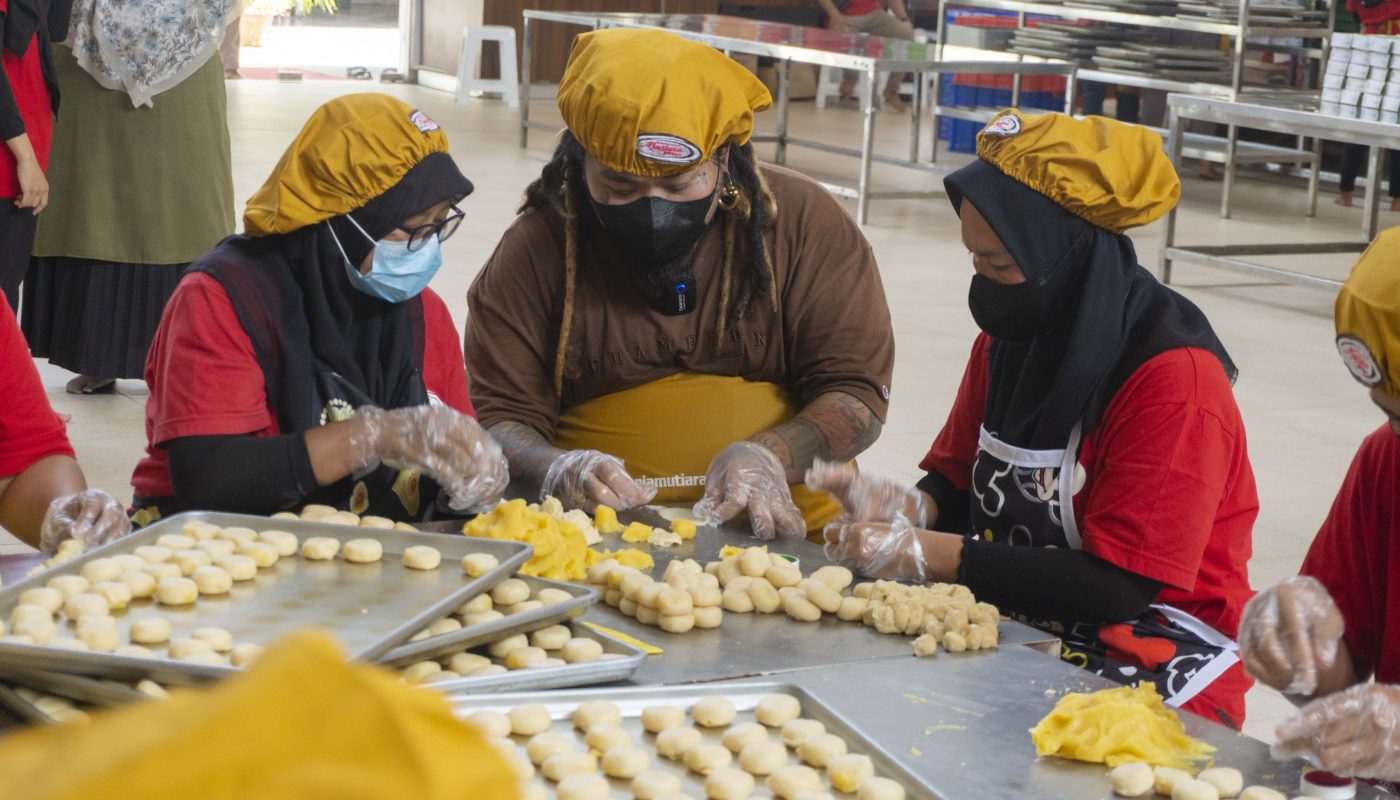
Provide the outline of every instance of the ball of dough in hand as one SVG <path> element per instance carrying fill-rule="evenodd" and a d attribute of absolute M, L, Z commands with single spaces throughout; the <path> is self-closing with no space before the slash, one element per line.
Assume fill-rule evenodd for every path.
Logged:
<path fill-rule="evenodd" d="M 742 800 L 751 796 L 755 787 L 755 780 L 750 774 L 740 769 L 729 767 L 724 767 L 711 772 L 706 779 L 705 784 L 706 797 L 710 800 Z"/>
<path fill-rule="evenodd" d="M 691 706 L 691 715 L 696 724 L 705 727 L 723 727 L 732 723 L 736 716 L 736 708 L 732 701 L 724 697 L 705 697 Z"/>
<path fill-rule="evenodd" d="M 903 800 L 906 796 L 905 790 L 899 783 L 887 778 L 871 777 L 862 782 L 857 794 L 857 800 Z"/>
<path fill-rule="evenodd" d="M 1241 772 L 1237 769 L 1225 767 L 1215 767 L 1204 770 L 1197 775 L 1197 780 L 1211 784 L 1217 791 L 1221 798 L 1232 798 L 1239 794 L 1243 787 L 1243 777 Z"/>
<path fill-rule="evenodd" d="M 606 701 L 589 701 L 581 704 L 577 707 L 573 715 L 573 721 L 574 727 L 585 733 L 596 727 L 617 727 L 621 725 L 622 717 L 620 709 L 613 703 Z"/>
<path fill-rule="evenodd" d="M 377 539 L 353 539 L 343 545 L 343 556 L 346 561 L 354 563 L 376 563 L 382 558 L 383 550 L 382 545 Z"/>
<path fill-rule="evenodd" d="M 1179 780 L 1174 783 L 1171 794 L 1172 800 L 1219 800 L 1219 793 L 1212 784 L 1196 779 Z"/>
<path fill-rule="evenodd" d="M 768 777 L 765 783 L 769 790 L 780 800 L 796 800 L 797 796 L 806 792 L 819 792 L 822 787 L 821 775 L 809 767 L 797 765 L 792 765 L 779 768 Z"/>
<path fill-rule="evenodd" d="M 727 729 L 720 740 L 732 752 L 738 753 L 751 743 L 767 741 L 768 737 L 767 729 L 757 723 L 743 723 Z"/>
<path fill-rule="evenodd" d="M 632 794 L 635 800 L 658 800 L 680 794 L 682 785 L 680 778 L 672 772 L 660 770 L 648 770 L 635 777 L 631 783 Z"/>
<path fill-rule="evenodd" d="M 509 737 L 512 731 L 511 721 L 507 715 L 501 712 L 490 710 L 479 710 L 468 715 L 465 721 L 488 737 L 504 738 Z"/>
<path fill-rule="evenodd" d="M 800 717 L 801 711 L 800 701 L 795 697 L 785 694 L 770 694 L 761 699 L 755 709 L 755 717 L 758 723 L 771 728 L 779 728 Z"/>
<path fill-rule="evenodd" d="M 658 734 L 664 731 L 683 726 L 685 722 L 685 710 L 677 706 L 650 706 L 643 709 L 640 719 L 644 730 L 650 733 Z"/>
<path fill-rule="evenodd" d="M 650 766 L 651 760 L 648 752 L 636 747 L 628 746 L 621 746 L 608 749 L 604 754 L 602 760 L 602 768 L 605 774 L 610 777 L 624 779 L 632 779 L 644 771 Z"/>
<path fill-rule="evenodd" d="M 171 622 L 161 617 L 149 617 L 133 622 L 130 627 L 129 634 L 131 641 L 140 644 L 159 644 L 169 640 L 172 630 Z"/>
<path fill-rule="evenodd" d="M 683 759 L 685 766 L 692 771 L 702 775 L 707 775 L 716 770 L 730 765 L 733 757 L 729 750 L 720 745 L 702 743 L 689 748 L 684 754 Z"/>
<path fill-rule="evenodd" d="M 610 785 L 606 778 L 593 774 L 570 774 L 560 780 L 556 789 L 556 797 L 560 800 L 606 800 L 609 796 Z"/>
<path fill-rule="evenodd" d="M 671 760 L 679 760 L 687 750 L 703 742 L 703 736 L 698 730 L 688 727 L 680 727 L 666 730 L 656 736 L 655 742 L 658 755 Z"/>
<path fill-rule="evenodd" d="M 873 777 L 875 773 L 873 762 L 869 756 L 857 754 L 847 754 L 832 758 L 826 765 L 828 779 L 834 788 L 843 793 L 854 793 L 866 779 Z"/>
<path fill-rule="evenodd" d="M 769 775 L 786 765 L 787 761 L 787 751 L 783 745 L 776 741 L 764 739 L 760 741 L 752 742 L 744 746 L 739 753 L 739 762 L 741 767 L 754 775 Z"/>
<path fill-rule="evenodd" d="M 429 546 L 415 545 L 406 548 L 403 553 L 403 562 L 406 568 L 421 570 L 432 570 L 437 569 L 441 562 L 441 554 L 437 549 Z"/>
<path fill-rule="evenodd" d="M 220 595 L 229 592 L 232 587 L 233 581 L 232 577 L 224 568 L 216 566 L 201 566 L 194 570 L 190 577 L 195 583 L 198 593 L 203 596 Z"/>
<path fill-rule="evenodd" d="M 576 752 L 566 752 L 552 755 L 545 759 L 541 767 L 542 774 L 549 780 L 558 782 L 570 775 L 581 774 L 590 775 L 596 773 L 597 769 L 596 757 L 588 753 Z"/>
<path fill-rule="evenodd" d="M 341 545 L 339 540 L 331 537 L 310 537 L 301 544 L 301 556 L 308 560 L 333 560 L 340 551 Z"/>
<path fill-rule="evenodd" d="M 158 580 L 155 595 L 158 604 L 174 606 L 193 604 L 198 596 L 197 586 L 192 579 L 180 577 L 169 577 Z"/>
<path fill-rule="evenodd" d="M 787 723 L 782 728 L 781 735 L 782 741 L 787 747 L 796 748 L 807 738 L 825 733 L 824 724 L 816 720 L 798 718 Z"/>
<path fill-rule="evenodd" d="M 1110 770 L 1109 777 L 1113 792 L 1118 796 L 1127 797 L 1139 797 L 1145 795 L 1153 789 L 1155 778 L 1151 765 L 1143 762 L 1133 762 L 1120 765 Z"/>
<path fill-rule="evenodd" d="M 551 756 L 561 753 L 568 753 L 576 750 L 574 737 L 565 734 L 546 731 L 532 737 L 526 746 L 526 753 L 531 762 L 538 766 Z M 508 733 L 510 729 L 510 723 L 508 717 L 506 721 Z"/>
<path fill-rule="evenodd" d="M 551 723 L 550 714 L 548 708 L 540 704 L 524 704 L 513 707 L 509 714 L 512 725 L 512 731 L 515 735 L 532 736 L 548 729 Z"/>

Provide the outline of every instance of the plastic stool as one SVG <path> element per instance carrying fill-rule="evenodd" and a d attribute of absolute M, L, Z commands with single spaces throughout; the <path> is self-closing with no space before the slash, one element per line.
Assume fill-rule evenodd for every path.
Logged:
<path fill-rule="evenodd" d="M 463 32 L 463 41 L 458 68 L 458 87 L 455 97 L 456 104 L 464 104 L 472 93 L 494 92 L 500 94 L 510 108 L 518 107 L 520 91 L 517 66 L 515 29 L 507 26 L 466 26 Z M 500 79 L 482 79 L 478 77 L 480 54 L 484 41 L 496 41 L 499 47 Z"/>

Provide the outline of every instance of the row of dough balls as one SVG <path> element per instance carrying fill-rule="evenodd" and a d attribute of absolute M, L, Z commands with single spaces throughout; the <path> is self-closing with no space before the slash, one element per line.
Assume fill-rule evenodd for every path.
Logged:
<path fill-rule="evenodd" d="M 73 559 L 83 554 L 86 549 L 84 544 L 79 540 L 70 538 L 60 542 L 53 555 L 28 571 L 27 575 L 31 576 L 52 567 Z"/>
<path fill-rule="evenodd" d="M 574 596 L 562 589 L 546 587 L 532 593 L 529 583 L 518 578 L 511 578 L 499 584 L 490 591 L 476 596 L 459 608 L 451 615 L 436 621 L 413 635 L 408 641 L 416 642 L 475 626 L 489 623 L 513 615 L 571 601 Z M 463 560 L 478 558 L 488 559 L 493 568 L 497 563 L 494 556 L 479 553 Z M 476 574 L 485 573 L 485 568 Z"/>
<path fill-rule="evenodd" d="M 308 504 L 299 514 L 291 512 L 281 512 L 271 515 L 275 519 L 290 519 L 388 530 L 390 529 L 411 532 L 418 532 L 416 528 L 406 523 L 393 521 L 387 518 L 375 516 L 361 516 L 349 511 L 342 511 L 328 505 Z"/>
<path fill-rule="evenodd" d="M 23 699 L 50 718 L 54 723 L 84 723 L 90 720 L 89 716 L 83 709 L 78 707 L 70 699 L 48 694 L 26 687 L 15 687 L 15 692 Z M 138 693 L 154 699 L 165 699 L 169 696 L 164 686 L 148 679 L 143 679 L 130 686 Z"/>
<path fill-rule="evenodd" d="M 821 722 L 802 718 L 800 702 L 788 694 L 771 694 L 761 699 L 754 710 L 755 722 L 733 725 L 738 712 L 732 701 L 722 697 L 702 698 L 687 710 L 693 726 L 686 725 L 687 709 L 680 706 L 649 706 L 640 713 L 643 729 L 652 736 L 656 754 L 704 777 L 708 800 L 738 800 L 752 796 L 759 778 L 779 800 L 832 800 L 825 790 L 821 769 L 834 790 L 857 794 L 857 800 L 903 800 L 906 792 L 897 782 L 877 776 L 869 756 L 849 753 L 845 740 L 827 732 Z M 572 716 L 573 729 L 583 737 L 585 747 L 580 751 L 574 735 L 549 731 L 553 721 L 547 707 L 535 704 L 517 706 L 508 713 L 487 710 L 473 713 L 466 719 L 498 746 L 523 781 L 533 781 L 536 767 L 545 779 L 555 783 L 559 800 L 602 800 L 609 796 L 609 779 L 628 780 L 635 800 L 660 800 L 680 797 L 681 779 L 672 771 L 652 768 L 651 752 L 635 744 L 630 733 L 622 728 L 622 711 L 610 701 L 592 701 L 579 704 Z M 700 728 L 726 728 L 720 744 L 706 743 Z M 526 759 L 520 759 L 510 736 L 529 737 L 524 748 Z M 525 796 L 537 796 L 544 786 L 531 782 Z M 804 764 L 788 764 L 789 748 Z M 778 734 L 778 739 L 769 739 L 770 729 Z"/>
<path fill-rule="evenodd" d="M 705 574 L 702 567 L 695 560 L 673 560 L 668 566 L 661 581 L 657 581 L 650 575 L 634 568 L 620 565 L 616 560 L 605 560 L 591 567 L 588 572 L 588 581 L 602 593 L 604 602 L 644 624 L 658 627 L 670 633 L 683 634 L 695 629 L 711 629 L 719 627 L 723 622 L 722 595 L 718 580 L 714 576 Z"/>
<path fill-rule="evenodd" d="M 1241 800 L 1286 800 L 1286 796 L 1275 790 L 1261 786 L 1243 787 L 1243 775 L 1238 769 L 1224 767 L 1214 767 L 1203 770 L 1193 777 L 1188 771 L 1169 767 L 1155 767 L 1143 762 L 1132 762 L 1117 766 L 1108 773 L 1114 794 L 1124 797 L 1141 797 L 1152 793 L 1178 800 L 1219 800 L 1237 797 Z"/>
<path fill-rule="evenodd" d="M 514 634 L 470 651 L 464 650 L 442 659 L 420 661 L 402 669 L 401 675 L 405 682 L 412 684 L 431 684 L 466 677 L 483 677 L 518 670 L 551 668 L 583 663 L 624 658 L 622 654 L 605 653 L 602 644 L 595 639 L 574 636 L 570 628 L 564 625 L 553 625 L 528 633 Z"/>
<path fill-rule="evenodd" d="M 963 585 L 940 583 L 912 586 L 890 581 L 859 584 L 853 590 L 853 597 L 864 597 L 866 604 L 860 618 L 862 623 L 884 634 L 917 635 L 914 645 L 916 656 L 931 656 L 940 646 L 950 652 L 994 649 L 998 646 L 1000 613 L 995 605 L 977 601 L 970 589 Z"/>

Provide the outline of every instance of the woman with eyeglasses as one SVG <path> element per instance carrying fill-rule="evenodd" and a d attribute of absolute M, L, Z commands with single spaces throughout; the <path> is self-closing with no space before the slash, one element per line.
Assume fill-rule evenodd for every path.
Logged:
<path fill-rule="evenodd" d="M 454 233 L 464 216 L 455 206 L 474 189 L 447 153 L 446 136 L 430 117 L 385 94 L 359 94 L 330 101 L 314 113 L 244 213 L 245 234 L 230 237 L 191 266 L 165 311 L 146 365 L 148 448 L 133 477 L 137 525 L 180 510 L 201 509 L 264 514 L 315 503 L 401 521 L 423 520 L 432 509 L 462 511 L 495 501 L 506 486 L 508 469 L 500 449 L 474 420 L 457 333 L 443 301 L 426 286 L 442 264 L 440 243 Z"/>

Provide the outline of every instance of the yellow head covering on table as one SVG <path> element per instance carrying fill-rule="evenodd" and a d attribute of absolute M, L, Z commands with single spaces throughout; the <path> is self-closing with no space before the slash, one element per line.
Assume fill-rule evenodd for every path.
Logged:
<path fill-rule="evenodd" d="M 1356 380 L 1368 387 L 1379 387 L 1387 395 L 1400 398 L 1400 327 L 1400 228 L 1392 228 L 1381 233 L 1362 255 L 1339 292 L 1335 305 L 1336 344 L 1346 366 Z"/>
<path fill-rule="evenodd" d="M 95 714 L 90 724 L 72 724 L 25 731 L 0 741 L 0 780 L 8 787 L 22 787 L 26 800 L 87 800 L 188 797 L 203 800 L 304 800 L 309 797 L 342 800 L 462 800 L 516 800 L 518 777 L 498 752 L 471 727 L 456 719 L 440 693 L 406 685 L 385 669 L 345 662 L 337 647 L 324 635 L 299 633 L 270 648 L 249 671 L 209 689 L 175 690 L 168 698 Z"/>
<path fill-rule="evenodd" d="M 1117 233 L 1152 222 L 1169 212 L 1180 199 L 1180 182 L 1176 172 L 1163 150 L 1160 136 L 1147 128 L 1093 116 L 1081 119 L 1058 113 L 1027 115 L 1015 110 L 1001 112 L 978 134 L 977 155 L 1006 174 L 1092 224 Z"/>
<path fill-rule="evenodd" d="M 377 92 L 338 97 L 315 110 L 261 188 L 249 200 L 244 217 L 245 232 L 252 237 L 288 233 L 355 210 L 394 187 L 414 166 L 433 153 L 447 153 L 448 139 L 437 122 L 399 99 Z"/>
<path fill-rule="evenodd" d="M 567 126 L 588 153 L 614 171 L 649 177 L 665 177 L 693 169 L 725 144 L 746 144 L 753 133 L 754 113 L 771 105 L 771 94 L 752 73 L 717 50 L 666 31 L 609 29 L 582 34 L 575 40 L 558 93 L 558 107 Z"/>

